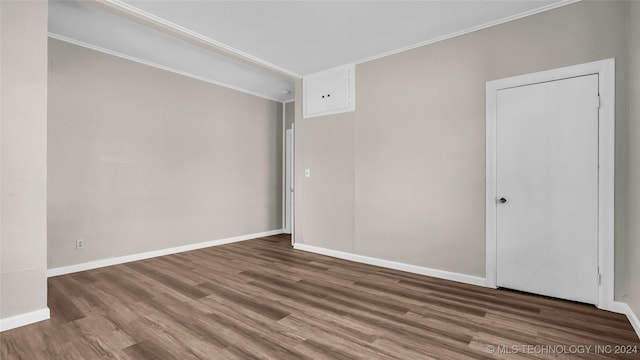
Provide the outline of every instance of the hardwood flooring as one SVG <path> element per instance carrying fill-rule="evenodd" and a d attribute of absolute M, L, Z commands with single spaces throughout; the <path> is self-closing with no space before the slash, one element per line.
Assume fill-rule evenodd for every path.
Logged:
<path fill-rule="evenodd" d="M 0 333 L 0 359 L 44 359 L 342 359 L 640 359 L 640 342 L 625 316 L 600 310 L 591 306 L 504 290 L 489 289 L 340 260 L 290 249 L 288 236 L 280 235 L 49 278 L 49 305 L 52 316 L 51 320 Z M 636 346 L 637 354 L 619 354 Z"/>

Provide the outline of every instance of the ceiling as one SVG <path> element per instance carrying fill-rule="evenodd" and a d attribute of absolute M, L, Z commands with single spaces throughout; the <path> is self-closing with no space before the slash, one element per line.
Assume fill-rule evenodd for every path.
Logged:
<path fill-rule="evenodd" d="M 433 42 L 460 34 L 574 2 L 573 0 L 471 1 L 236 1 L 106 0 L 111 12 L 85 2 L 50 0 L 49 32 L 55 37 L 70 39 L 210 81 L 280 101 L 293 99 L 293 79 L 344 64 L 361 62 Z M 183 40 L 185 33 L 200 40 L 200 44 L 211 45 L 208 49 Z M 161 31 L 140 24 L 140 18 L 149 24 L 161 25 Z M 136 15 L 138 22 L 119 16 L 127 13 Z"/>
<path fill-rule="evenodd" d="M 82 1 L 56 1 L 49 1 L 49 33 L 51 37 L 63 40 L 185 75 L 277 101 L 287 101 L 293 99 L 294 85 L 292 80 L 259 67 L 231 59 L 218 53 L 168 35 Z"/>

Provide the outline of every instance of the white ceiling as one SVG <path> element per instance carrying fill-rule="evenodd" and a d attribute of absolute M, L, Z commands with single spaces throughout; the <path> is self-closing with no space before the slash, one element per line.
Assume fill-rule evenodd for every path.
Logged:
<path fill-rule="evenodd" d="M 475 29 L 573 2 L 569 0 L 451 1 L 278 1 L 106 0 L 110 7 L 132 10 L 138 15 L 166 25 L 171 29 L 191 33 L 240 57 L 247 57 L 281 73 L 302 76 L 337 66 L 371 59 Z M 293 90 L 292 79 L 269 71 L 265 71 L 156 31 L 93 6 L 75 1 L 50 0 L 50 32 L 68 38 L 194 75 L 201 78 L 281 101 L 291 100 L 293 94 L 283 94 L 283 90 Z"/>
<path fill-rule="evenodd" d="M 294 86 L 293 81 L 263 69 L 230 59 L 217 53 L 167 35 L 91 5 L 87 2 L 54 0 L 49 2 L 49 32 L 52 37 L 65 40 L 162 68 L 214 83 L 278 101 L 287 101 L 293 98 Z M 282 93 L 289 90 L 289 94 Z"/>

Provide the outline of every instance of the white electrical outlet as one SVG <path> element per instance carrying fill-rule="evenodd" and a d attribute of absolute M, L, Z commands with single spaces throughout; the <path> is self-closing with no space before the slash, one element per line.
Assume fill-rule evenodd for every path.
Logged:
<path fill-rule="evenodd" d="M 76 241 L 76 250 L 79 250 L 84 249 L 84 241 L 83 239 L 79 239 L 77 240 Z"/>
<path fill-rule="evenodd" d="M 304 170 L 305 177 L 309 177 L 311 176 L 310 173 L 310 169 L 305 169 L 305 172 Z"/>

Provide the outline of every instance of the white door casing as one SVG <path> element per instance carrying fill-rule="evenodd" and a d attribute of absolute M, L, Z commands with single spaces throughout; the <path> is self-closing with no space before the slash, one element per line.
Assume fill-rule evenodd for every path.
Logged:
<path fill-rule="evenodd" d="M 596 305 L 600 308 L 620 312 L 619 303 L 614 302 L 614 184 L 615 108 L 615 59 L 608 59 L 599 61 L 486 82 L 486 241 L 486 285 L 495 288 L 498 284 L 497 267 L 498 207 L 502 205 L 499 201 L 497 177 L 498 164 L 497 143 L 498 116 L 497 105 L 499 91 L 524 86 L 589 75 L 597 75 L 600 106 L 598 110 L 599 123 L 597 136 L 598 140 L 597 205 L 597 266 L 602 280 L 597 287 Z"/>
<path fill-rule="evenodd" d="M 285 133 L 285 233 L 292 233 L 293 195 L 293 129 L 287 129 Z"/>
<path fill-rule="evenodd" d="M 577 77 L 498 90 L 497 99 L 497 238 L 497 286 L 549 296 L 593 304 L 597 303 L 598 269 L 598 240 L 597 236 L 598 208 L 598 74 Z"/>

